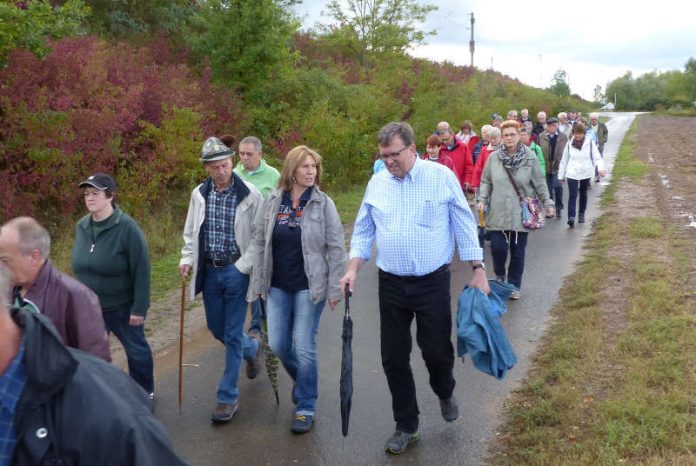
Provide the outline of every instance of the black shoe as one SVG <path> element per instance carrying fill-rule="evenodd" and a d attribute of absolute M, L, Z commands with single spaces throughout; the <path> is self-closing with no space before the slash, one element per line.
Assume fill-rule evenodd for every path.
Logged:
<path fill-rule="evenodd" d="M 567 223 L 570 228 L 574 228 L 575 223 L 575 219 L 572 217 L 570 217 L 567 222 Z"/>
<path fill-rule="evenodd" d="M 578 223 L 585 223 L 585 218 L 584 214 L 579 214 L 578 219 Z"/>
<path fill-rule="evenodd" d="M 417 440 L 420 436 L 420 432 L 410 433 L 403 432 L 397 429 L 394 434 L 389 438 L 385 445 L 385 451 L 394 454 L 399 454 L 404 452 L 407 448 L 409 443 Z"/>
<path fill-rule="evenodd" d="M 561 218 L 562 214 L 562 208 L 558 208 L 557 210 L 556 208 L 556 218 L 559 219 Z"/>
<path fill-rule="evenodd" d="M 211 416 L 211 421 L 218 424 L 230 422 L 238 408 L 238 403 L 234 402 L 236 403 L 230 404 L 222 403 L 218 403 L 215 410 Z"/>
<path fill-rule="evenodd" d="M 246 368 L 246 374 L 249 379 L 255 379 L 261 371 L 261 357 L 263 353 L 264 345 L 263 340 L 260 335 L 252 334 L 250 337 L 258 342 L 258 347 L 256 355 L 253 360 L 248 360 Z"/>
<path fill-rule="evenodd" d="M 311 430 L 314 420 L 314 415 L 309 415 L 297 414 L 293 419 L 291 426 L 291 431 L 296 434 L 301 434 L 309 432 Z"/>
<path fill-rule="evenodd" d="M 453 422 L 459 417 L 459 412 L 457 403 L 456 399 L 453 394 L 449 399 L 445 400 L 439 400 L 440 404 L 441 412 L 443 419 L 447 422 Z"/>

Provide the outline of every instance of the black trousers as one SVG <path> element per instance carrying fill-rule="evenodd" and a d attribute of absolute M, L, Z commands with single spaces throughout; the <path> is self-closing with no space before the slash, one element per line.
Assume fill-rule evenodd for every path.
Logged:
<path fill-rule="evenodd" d="M 392 397 L 392 407 L 397 430 L 412 433 L 418 431 L 418 417 L 419 413 L 416 396 L 416 390 L 410 363 L 410 355 L 412 347 L 411 326 L 414 316 L 416 320 L 416 339 L 429 373 L 430 386 L 440 399 L 450 399 L 455 386 L 453 374 L 454 350 L 451 342 L 452 322 L 450 302 L 450 274 L 448 266 L 444 266 L 434 272 L 423 277 L 400 277 L 379 270 L 379 294 L 381 349 L 382 363 Z"/>

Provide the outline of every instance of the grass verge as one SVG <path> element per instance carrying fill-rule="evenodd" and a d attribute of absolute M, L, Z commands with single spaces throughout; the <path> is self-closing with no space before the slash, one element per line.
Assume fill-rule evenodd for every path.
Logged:
<path fill-rule="evenodd" d="M 587 244 L 585 257 L 574 274 L 566 279 L 559 302 L 552 311 L 554 319 L 534 359 L 533 367 L 523 385 L 511 398 L 498 442 L 491 448 L 489 463 L 503 465 L 696 464 L 696 367 L 690 358 L 696 349 L 696 304 L 688 292 L 694 245 L 681 232 L 661 218 L 654 197 L 647 196 L 643 199 L 653 209 L 627 208 L 625 200 L 631 197 L 618 191 L 634 189 L 643 183 L 648 194 L 647 166 L 633 157 L 635 146 L 635 128 L 630 131 L 618 157 L 612 185 L 605 193 L 610 199 Z"/>

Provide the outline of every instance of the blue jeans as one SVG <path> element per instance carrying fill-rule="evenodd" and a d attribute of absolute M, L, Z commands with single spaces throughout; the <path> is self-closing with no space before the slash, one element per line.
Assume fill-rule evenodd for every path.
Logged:
<path fill-rule="evenodd" d="M 225 368 L 217 390 L 217 402 L 231 404 L 236 402 L 239 396 L 239 391 L 237 386 L 242 358 L 253 361 L 258 350 L 258 342 L 242 332 L 247 308 L 246 295 L 249 283 L 249 276 L 241 273 L 233 264 L 218 268 L 211 266 L 205 266 L 203 285 L 203 295 L 207 325 L 214 337 L 225 345 Z"/>
<path fill-rule="evenodd" d="M 567 178 L 569 196 L 568 201 L 568 209 L 567 213 L 569 218 L 576 218 L 576 208 L 578 193 L 578 191 L 580 196 L 579 214 L 584 216 L 586 210 L 588 197 L 587 196 L 587 192 L 590 182 L 590 178 L 578 180 Z"/>
<path fill-rule="evenodd" d="M 496 276 L 501 277 L 507 276 L 507 282 L 513 285 L 519 290 L 521 287 L 521 281 L 524 270 L 525 260 L 525 253 L 527 242 L 527 232 L 504 231 L 490 231 L 490 244 L 493 261 L 494 272 Z M 506 272 L 506 268 L 508 248 L 510 252 L 510 262 Z"/>
<path fill-rule="evenodd" d="M 266 307 L 264 299 L 259 298 L 251 303 L 251 319 L 250 324 L 248 330 L 250 333 L 253 329 L 261 333 L 262 329 L 262 322 L 265 317 L 266 311 L 265 307 Z"/>
<path fill-rule="evenodd" d="M 549 192 L 550 198 L 555 201 L 555 208 L 557 212 L 563 209 L 563 187 L 558 179 L 557 174 L 548 174 L 547 172 L 546 179 L 547 185 Z"/>
<path fill-rule="evenodd" d="M 297 401 L 296 414 L 301 415 L 314 415 L 316 410 L 316 401 L 318 397 L 318 367 L 316 349 L 316 336 L 325 300 L 315 304 L 310 301 L 309 290 L 290 292 L 271 287 L 268 294 L 267 307 L 267 318 L 269 343 L 274 353 L 278 356 L 286 370 L 296 384 L 294 393 Z"/>
<path fill-rule="evenodd" d="M 149 394 L 154 392 L 153 359 L 151 348 L 145 337 L 144 330 L 144 325 L 132 326 L 129 324 L 130 312 L 129 306 L 115 311 L 103 313 L 105 325 L 108 332 L 114 333 L 123 346 L 127 356 L 128 368 L 130 376 Z"/>

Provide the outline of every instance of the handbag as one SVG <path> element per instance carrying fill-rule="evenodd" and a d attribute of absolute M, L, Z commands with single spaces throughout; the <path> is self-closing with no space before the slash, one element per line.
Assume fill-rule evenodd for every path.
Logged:
<path fill-rule="evenodd" d="M 509 169 L 504 166 L 506 172 L 512 185 L 517 193 L 520 204 L 521 210 L 522 224 L 525 229 L 532 230 L 541 229 L 545 224 L 545 218 L 542 205 L 539 199 L 523 196 L 520 191 Z"/>

